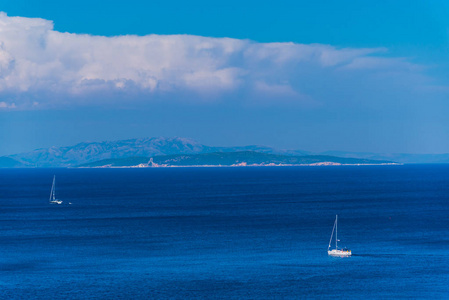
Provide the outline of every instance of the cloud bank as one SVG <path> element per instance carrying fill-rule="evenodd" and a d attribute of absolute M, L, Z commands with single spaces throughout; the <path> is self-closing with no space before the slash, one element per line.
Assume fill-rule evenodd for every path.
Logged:
<path fill-rule="evenodd" d="M 90 105 L 133 101 L 150 102 L 156 99 L 171 101 L 199 101 L 224 101 L 231 98 L 254 102 L 260 101 L 277 102 L 286 100 L 307 104 L 320 104 L 329 102 L 336 98 L 347 97 L 354 92 L 360 96 L 362 88 L 372 90 L 376 95 L 384 89 L 401 94 L 405 81 L 422 83 L 426 80 L 421 73 L 422 68 L 402 58 L 388 57 L 384 48 L 341 48 L 319 44 L 265 43 L 227 38 L 215 38 L 187 35 L 176 35 L 118 36 L 110 37 L 68 33 L 55 31 L 51 21 L 36 18 L 10 17 L 0 12 L 0 110 L 47 108 L 75 105 Z"/>

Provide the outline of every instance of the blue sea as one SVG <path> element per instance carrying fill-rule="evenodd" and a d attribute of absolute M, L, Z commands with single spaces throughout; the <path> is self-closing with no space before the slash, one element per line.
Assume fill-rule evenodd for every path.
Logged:
<path fill-rule="evenodd" d="M 71 169 L 0 169 L 0 299 L 159 299 L 286 299 L 309 298 L 416 298 L 449 299 L 449 165 L 404 165 L 396 166 L 261 167 L 223 168 Z M 339 245 L 350 248 L 354 256 L 345 258 L 328 257 L 327 249 L 336 213 L 339 217 L 338 230 Z M 64 201 L 64 205 L 49 205 L 49 197 L 53 176 L 56 175 L 56 197 Z"/>

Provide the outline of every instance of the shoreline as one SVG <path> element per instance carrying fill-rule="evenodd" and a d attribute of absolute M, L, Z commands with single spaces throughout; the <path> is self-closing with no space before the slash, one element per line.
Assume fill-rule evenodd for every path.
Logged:
<path fill-rule="evenodd" d="M 131 168 L 139 168 L 137 169 L 146 168 L 229 168 L 252 167 L 314 167 L 337 166 L 378 166 L 401 165 L 405 165 L 402 163 L 392 163 L 370 164 L 351 164 L 329 163 L 315 163 L 311 164 L 248 164 L 220 165 L 154 165 L 150 166 L 146 165 L 126 166 L 115 166 L 109 165 L 90 167 L 67 167 L 70 168 Z"/>

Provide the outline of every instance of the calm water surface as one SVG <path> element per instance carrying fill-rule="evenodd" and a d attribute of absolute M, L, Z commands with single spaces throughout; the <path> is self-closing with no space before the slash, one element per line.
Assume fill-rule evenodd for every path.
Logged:
<path fill-rule="evenodd" d="M 406 166 L 312 167 L 125 169 L 0 169 L 0 299 L 45 299 L 128 298 L 132 299 L 167 298 L 235 298 L 256 299 L 279 298 L 449 298 L 449 165 L 404 165 Z M 339 237 L 341 245 L 352 249 L 353 257 L 335 258 L 326 254 L 335 214 L 339 215 Z M 58 198 L 72 205 L 48 205 L 48 199 L 54 173 L 56 177 L 56 193 Z"/>

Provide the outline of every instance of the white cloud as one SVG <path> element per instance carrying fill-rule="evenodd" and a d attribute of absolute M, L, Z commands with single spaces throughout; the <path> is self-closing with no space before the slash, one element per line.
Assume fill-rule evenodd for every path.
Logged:
<path fill-rule="evenodd" d="M 0 109 L 12 109 L 16 108 L 15 103 L 7 103 L 3 101 L 1 101 L 0 104 Z"/>
<path fill-rule="evenodd" d="M 263 93 L 265 97 L 297 97 L 300 102 L 304 97 L 304 93 L 323 79 L 332 78 L 340 69 L 359 77 L 362 71 L 401 69 L 407 73 L 414 65 L 401 58 L 381 57 L 386 48 L 363 49 L 339 48 L 327 45 L 313 44 L 309 45 L 290 43 L 263 43 L 227 38 L 214 38 L 186 35 L 172 35 L 122 36 L 110 37 L 65 33 L 53 30 L 53 23 L 47 20 L 34 18 L 10 17 L 0 12 L 0 97 L 11 102 L 0 102 L 0 108 L 11 108 L 13 102 L 20 108 L 36 107 L 33 103 L 39 102 L 39 108 L 53 107 L 68 100 L 81 103 L 87 97 L 95 95 L 105 101 L 116 94 L 131 97 L 145 96 L 145 101 L 151 101 L 153 95 L 177 98 L 185 93 L 212 99 L 232 93 L 246 93 L 254 96 Z M 308 99 L 317 97 L 311 92 Z"/>
<path fill-rule="evenodd" d="M 293 97 L 299 96 L 298 92 L 294 91 L 291 86 L 292 85 L 286 84 L 274 84 L 270 85 L 265 82 L 258 81 L 260 82 L 255 82 L 255 90 L 259 92 L 263 95 L 268 96 L 272 95 L 276 96 L 280 96 Z"/>

